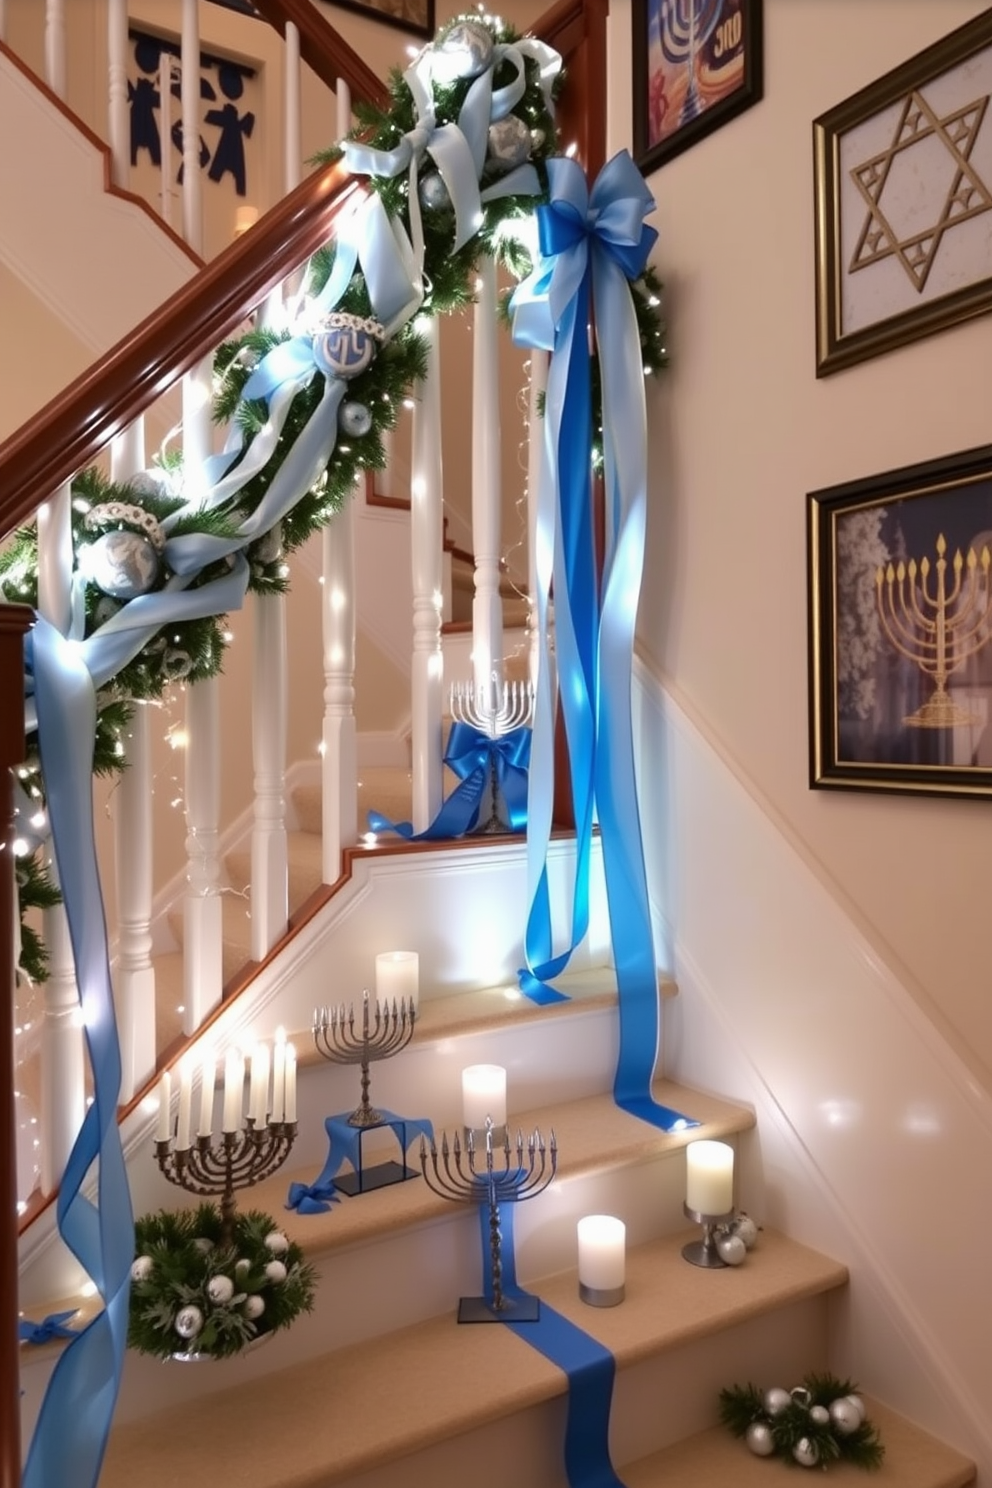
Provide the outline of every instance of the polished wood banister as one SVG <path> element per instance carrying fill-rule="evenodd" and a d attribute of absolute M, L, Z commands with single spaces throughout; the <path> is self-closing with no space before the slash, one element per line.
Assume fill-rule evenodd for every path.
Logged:
<path fill-rule="evenodd" d="M 0 536 L 32 517 L 37 507 L 160 396 L 181 375 L 228 336 L 268 292 L 331 237 L 337 217 L 364 189 L 339 163 L 309 177 L 197 275 L 111 349 L 0 446 Z"/>
<path fill-rule="evenodd" d="M 348 85 L 353 100 L 386 106 L 390 98 L 386 85 L 315 7 L 311 0 L 253 0 L 255 10 L 285 37 L 287 23 L 293 23 L 299 32 L 301 58 L 332 91 L 336 91 L 339 78 Z"/>

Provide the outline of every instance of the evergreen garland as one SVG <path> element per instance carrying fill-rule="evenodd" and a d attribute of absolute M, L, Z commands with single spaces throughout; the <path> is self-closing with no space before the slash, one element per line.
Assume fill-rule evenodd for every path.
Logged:
<path fill-rule="evenodd" d="M 781 1456 L 791 1463 L 803 1458 L 803 1442 L 811 1444 L 813 1460 L 803 1465 L 827 1467 L 830 1462 L 845 1461 L 868 1471 L 881 1468 L 885 1451 L 876 1429 L 865 1416 L 858 1394 L 858 1385 L 851 1380 L 814 1372 L 805 1375 L 800 1385 L 790 1390 L 763 1391 L 752 1383 L 723 1389 L 719 1396 L 721 1422 L 737 1437 L 746 1439 L 756 1455 Z M 842 1426 L 830 1413 L 830 1407 L 853 1399 L 861 1422 L 854 1427 L 852 1412 Z M 752 1443 L 752 1434 L 756 1428 L 762 1449 Z"/>
<path fill-rule="evenodd" d="M 235 1216 L 233 1244 L 221 1245 L 221 1215 L 217 1205 L 206 1203 L 192 1210 L 162 1211 L 135 1221 L 135 1252 L 130 1295 L 128 1347 L 164 1359 L 183 1353 L 230 1357 L 242 1352 L 254 1339 L 288 1327 L 301 1312 L 312 1312 L 317 1274 L 297 1244 L 286 1239 L 270 1216 L 257 1210 Z M 184 1309 L 193 1309 L 201 1324 L 193 1331 L 176 1329 Z M 211 1284 L 221 1278 L 225 1281 L 211 1293 Z M 253 1318 L 260 1300 L 263 1309 Z"/>

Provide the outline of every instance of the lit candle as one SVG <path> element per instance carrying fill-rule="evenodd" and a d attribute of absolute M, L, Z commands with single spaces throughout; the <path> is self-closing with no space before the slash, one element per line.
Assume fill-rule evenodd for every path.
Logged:
<path fill-rule="evenodd" d="M 405 998 L 408 1007 L 417 1008 L 419 995 L 419 956 L 417 952 L 407 951 L 392 951 L 376 955 L 375 968 L 376 997 L 379 1002 L 395 999 L 398 1004 Z"/>
<path fill-rule="evenodd" d="M 620 1219 L 603 1215 L 590 1215 L 579 1220 L 577 1226 L 578 1248 L 578 1272 L 580 1287 L 599 1292 L 614 1292 L 625 1285 L 625 1225 Z"/>
<path fill-rule="evenodd" d="M 284 1122 L 289 1123 L 295 1123 L 297 1118 L 296 1092 L 297 1059 L 295 1047 L 292 1043 L 285 1045 L 285 1075 Z"/>
<path fill-rule="evenodd" d="M 244 1060 L 237 1049 L 228 1049 L 225 1061 L 225 1079 L 222 1126 L 222 1132 L 234 1132 L 240 1129 L 243 1098 L 244 1070 Z"/>
<path fill-rule="evenodd" d="M 491 1118 L 494 1126 L 501 1127 L 506 1123 L 506 1070 L 500 1066 L 483 1064 L 467 1067 L 462 1072 L 463 1118 L 465 1127 L 479 1130 L 484 1128 L 487 1115 Z"/>
<path fill-rule="evenodd" d="M 266 1126 L 268 1111 L 269 1055 L 268 1044 L 260 1043 L 254 1048 L 251 1059 L 248 1114 L 254 1122 L 256 1129 Z"/>
<path fill-rule="evenodd" d="M 285 1029 L 280 1025 L 276 1031 L 273 1055 L 273 1080 L 271 1117 L 274 1123 L 283 1121 L 284 1106 L 285 1070 L 286 1036 Z"/>
<path fill-rule="evenodd" d="M 190 1148 L 191 1109 L 192 1097 L 192 1072 L 190 1064 L 184 1060 L 180 1067 L 180 1091 L 176 1143 L 177 1150 L 185 1151 Z"/>
<path fill-rule="evenodd" d="M 733 1208 L 733 1181 L 734 1159 L 733 1149 L 726 1143 L 703 1140 L 690 1143 L 686 1148 L 687 1166 L 686 1207 L 695 1212 L 709 1217 L 730 1213 Z"/>
<path fill-rule="evenodd" d="M 208 1056 L 204 1059 L 201 1074 L 201 1087 L 198 1135 L 204 1137 L 210 1137 L 212 1133 L 213 1102 L 215 1081 L 215 1063 L 213 1058 Z"/>
<path fill-rule="evenodd" d="M 156 1139 L 160 1142 L 167 1142 L 171 1135 L 171 1078 L 169 1073 L 166 1069 L 161 1075 L 158 1088 L 158 1117 Z"/>

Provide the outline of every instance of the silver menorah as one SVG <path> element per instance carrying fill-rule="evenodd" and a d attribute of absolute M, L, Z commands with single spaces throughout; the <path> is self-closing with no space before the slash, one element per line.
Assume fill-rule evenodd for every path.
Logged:
<path fill-rule="evenodd" d="M 497 1167 L 493 1120 L 487 1116 L 485 1126 L 484 1167 L 478 1164 L 473 1130 L 467 1129 L 464 1149 L 456 1132 L 449 1147 L 447 1132 L 442 1133 L 440 1154 L 435 1140 L 421 1137 L 420 1154 L 421 1169 L 428 1185 L 442 1197 L 461 1203 L 488 1204 L 491 1271 L 491 1296 L 460 1298 L 458 1323 L 502 1321 L 537 1321 L 540 1314 L 540 1299 L 530 1295 L 509 1298 L 503 1293 L 502 1236 L 500 1225 L 500 1204 L 521 1202 L 542 1193 L 555 1177 L 557 1165 L 557 1143 L 553 1128 L 547 1146 L 538 1128 L 525 1140 L 519 1130 L 513 1148 L 506 1133 L 501 1146 L 502 1165 Z"/>
<path fill-rule="evenodd" d="M 354 1006 L 318 1007 L 314 1011 L 312 1032 L 315 1046 L 323 1057 L 335 1063 L 361 1065 L 361 1103 L 348 1118 L 348 1125 L 363 1129 L 383 1124 L 383 1115 L 372 1106 L 369 1096 L 371 1063 L 391 1057 L 399 1052 L 409 1043 L 414 1031 L 416 1012 L 412 1002 L 393 1000 L 391 1008 L 387 999 L 375 1002 L 374 1023 L 370 1019 L 370 994 L 364 991 L 361 1026 L 356 1032 Z"/>
<path fill-rule="evenodd" d="M 221 1216 L 221 1245 L 232 1244 L 237 1191 L 254 1185 L 273 1174 L 286 1160 L 296 1136 L 297 1122 L 280 1121 L 257 1125 L 249 1116 L 241 1130 L 221 1132 L 218 1144 L 212 1135 L 197 1135 L 188 1148 L 174 1147 L 172 1139 L 155 1141 L 155 1154 L 160 1170 L 169 1181 L 195 1195 L 219 1197 Z"/>
<path fill-rule="evenodd" d="M 494 740 L 530 723 L 533 716 L 535 695 L 533 682 L 500 683 L 497 671 L 492 671 L 488 684 L 452 683 L 450 691 L 450 712 L 455 722 L 471 726 Z M 506 824 L 499 815 L 497 770 L 495 754 L 490 765 L 490 816 L 480 830 L 485 833 L 503 832 Z"/>

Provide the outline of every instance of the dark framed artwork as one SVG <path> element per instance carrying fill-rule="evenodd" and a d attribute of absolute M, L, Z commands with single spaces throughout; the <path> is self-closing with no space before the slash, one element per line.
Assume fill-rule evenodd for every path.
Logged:
<path fill-rule="evenodd" d="M 673 158 L 759 100 L 762 95 L 762 0 L 633 0 L 633 135 L 635 160 L 645 174 Z"/>
<path fill-rule="evenodd" d="M 808 494 L 810 734 L 810 784 L 814 787 L 992 797 L 992 445 Z"/>
<path fill-rule="evenodd" d="M 435 9 L 434 0 L 323 0 L 323 8 L 330 12 L 337 8 L 343 8 L 366 16 L 431 40 L 435 31 Z M 327 18 L 333 21 L 333 15 Z"/>
<path fill-rule="evenodd" d="M 816 372 L 825 375 L 992 309 L 992 10 L 987 11 L 813 121 L 816 263 Z"/>

